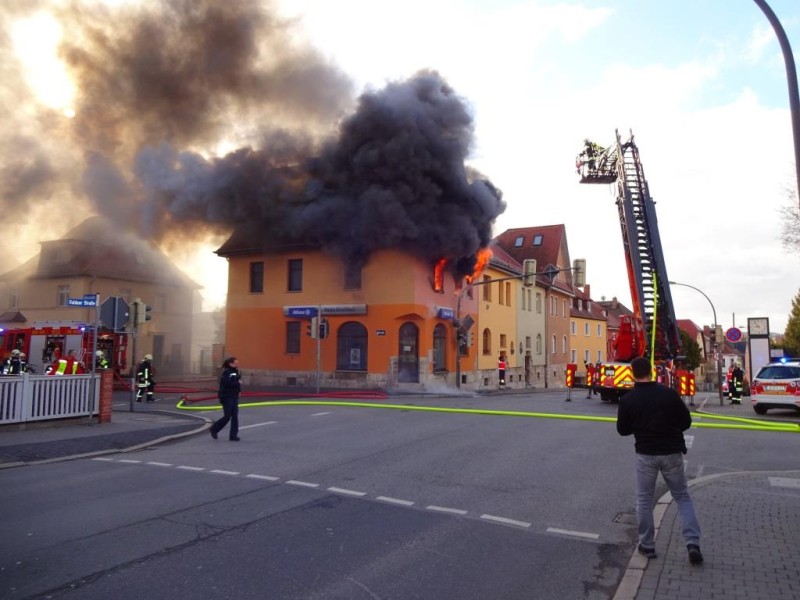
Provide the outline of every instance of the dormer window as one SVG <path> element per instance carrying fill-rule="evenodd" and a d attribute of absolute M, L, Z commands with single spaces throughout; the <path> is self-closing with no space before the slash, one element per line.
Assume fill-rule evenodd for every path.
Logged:
<path fill-rule="evenodd" d="M 579 299 L 578 302 L 578 309 L 582 311 L 583 309 L 583 304 L 582 300 Z"/>

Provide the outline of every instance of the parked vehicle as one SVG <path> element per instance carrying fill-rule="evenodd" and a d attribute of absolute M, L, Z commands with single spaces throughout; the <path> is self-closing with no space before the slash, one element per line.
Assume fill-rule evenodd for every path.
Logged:
<path fill-rule="evenodd" d="M 800 411 L 800 361 L 782 361 L 768 364 L 760 369 L 752 383 L 751 390 L 751 398 L 754 410 L 759 415 L 766 414 L 768 409 L 783 408 L 793 408 Z"/>

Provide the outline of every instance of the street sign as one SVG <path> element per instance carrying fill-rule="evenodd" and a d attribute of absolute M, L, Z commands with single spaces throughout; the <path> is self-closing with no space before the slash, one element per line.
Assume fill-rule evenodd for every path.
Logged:
<path fill-rule="evenodd" d="M 101 304 L 100 319 L 105 326 L 115 331 L 121 331 L 128 322 L 129 318 L 130 308 L 127 302 L 121 297 L 109 297 Z"/>
<path fill-rule="evenodd" d="M 725 335 L 726 340 L 732 343 L 736 343 L 742 340 L 743 335 L 741 329 L 735 327 L 731 327 L 726 330 Z"/>
<path fill-rule="evenodd" d="M 284 309 L 286 316 L 296 318 L 309 318 L 317 316 L 317 308 L 310 306 L 291 306 Z"/>
<path fill-rule="evenodd" d="M 89 305 L 85 304 L 85 298 L 67 298 L 67 306 L 78 307 L 93 306 L 94 304 Z"/>

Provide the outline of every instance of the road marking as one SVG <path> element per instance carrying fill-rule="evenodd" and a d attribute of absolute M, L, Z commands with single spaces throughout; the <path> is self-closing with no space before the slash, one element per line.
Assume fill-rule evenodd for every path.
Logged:
<path fill-rule="evenodd" d="M 684 438 L 687 449 L 693 447 L 693 445 L 695 437 L 694 435 L 684 435 Z"/>
<path fill-rule="evenodd" d="M 321 412 L 319 413 L 315 413 L 309 416 L 314 417 L 323 416 L 333 414 L 330 412 Z"/>
<path fill-rule="evenodd" d="M 454 508 L 444 507 L 433 505 L 427 505 L 426 509 L 438 512 L 443 512 L 452 514 L 465 515 L 469 512 L 468 511 Z"/>
<path fill-rule="evenodd" d="M 98 457 L 94 458 L 91 460 L 99 461 L 114 462 L 114 459 L 110 458 Z"/>
<path fill-rule="evenodd" d="M 225 470 L 214 469 L 209 471 L 211 473 L 218 474 L 235 476 L 240 474 L 240 472 L 229 471 Z"/>
<path fill-rule="evenodd" d="M 296 480 L 289 480 L 285 483 L 292 485 L 314 488 L 319 487 L 319 484 L 307 482 Z"/>
<path fill-rule="evenodd" d="M 381 501 L 400 505 L 405 506 L 413 506 L 415 502 L 406 500 L 391 497 L 381 496 L 377 496 L 377 500 Z"/>
<path fill-rule="evenodd" d="M 257 423 L 239 427 L 239 429 L 247 429 L 251 428 L 264 426 L 268 425 L 275 424 L 278 422 L 276 421 L 269 421 L 267 422 Z"/>
<path fill-rule="evenodd" d="M 769 482 L 771 486 L 789 488 L 800 489 L 800 479 L 789 478 L 779 477 L 768 477 Z"/>
<path fill-rule="evenodd" d="M 180 465 L 176 467 L 178 469 L 190 471 L 194 471 L 198 472 L 201 471 L 205 471 L 205 468 L 201 467 L 188 466 L 182 465 Z"/>
<path fill-rule="evenodd" d="M 368 495 L 364 492 L 352 490 L 335 487 L 328 487 L 327 489 L 332 492 L 342 494 L 355 496 L 362 497 Z"/>
<path fill-rule="evenodd" d="M 119 462 L 124 463 L 133 464 L 137 464 L 142 462 L 141 460 L 127 459 L 119 459 Z"/>
<path fill-rule="evenodd" d="M 508 518 L 491 515 L 487 514 L 483 514 L 480 518 L 485 520 L 490 521 L 517 526 L 525 528 L 529 528 L 531 525 L 531 523 L 516 520 Z"/>
<path fill-rule="evenodd" d="M 546 531 L 550 533 L 588 539 L 595 539 L 595 540 L 599 538 L 599 534 L 590 533 L 575 531 L 566 530 L 555 528 L 548 528 Z"/>
<path fill-rule="evenodd" d="M 254 479 L 270 481 L 279 481 L 280 478 L 276 477 L 256 474 L 249 474 L 244 477 Z"/>
<path fill-rule="evenodd" d="M 170 467 L 174 465 L 171 463 L 166 463 L 154 461 L 147 461 L 146 465 L 147 464 L 155 466 Z"/>

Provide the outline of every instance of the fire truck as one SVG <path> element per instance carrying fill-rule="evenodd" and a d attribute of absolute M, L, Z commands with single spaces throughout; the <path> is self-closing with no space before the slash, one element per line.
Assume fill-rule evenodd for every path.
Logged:
<path fill-rule="evenodd" d="M 26 354 L 29 366 L 36 374 L 44 374 L 48 366 L 71 350 L 75 350 L 80 360 L 86 365 L 87 369 L 91 367 L 94 331 L 84 324 L 72 321 L 57 321 L 53 322 L 34 322 L 33 327 L 0 330 L 0 360 L 5 360 L 14 349 Z M 102 350 L 110 363 L 110 367 L 118 374 L 124 373 L 127 367 L 126 357 L 127 351 L 127 335 L 99 327 L 97 337 L 97 350 Z"/>
<path fill-rule="evenodd" d="M 656 368 L 657 379 L 668 385 L 672 385 L 674 362 L 681 355 L 681 343 L 664 260 L 654 202 L 651 197 L 633 134 L 624 143 L 617 130 L 615 144 L 608 148 L 602 148 L 586 140 L 586 146 L 577 159 L 576 164 L 581 184 L 615 184 L 617 204 L 632 302 L 632 315 L 622 316 L 618 335 L 609 348 L 608 360 L 601 365 L 597 383 L 602 401 L 615 401 L 633 387 L 634 381 L 629 362 L 638 357 L 645 357 L 652 360 Z"/>

